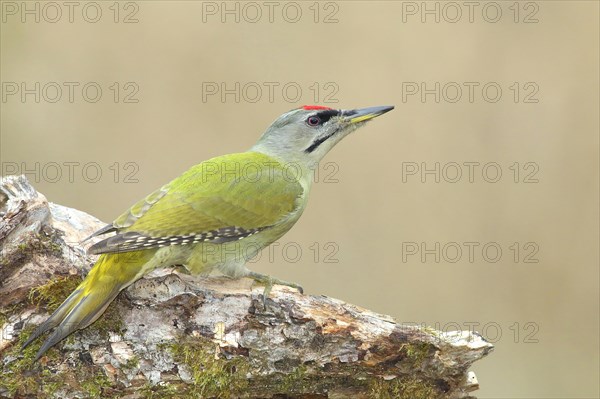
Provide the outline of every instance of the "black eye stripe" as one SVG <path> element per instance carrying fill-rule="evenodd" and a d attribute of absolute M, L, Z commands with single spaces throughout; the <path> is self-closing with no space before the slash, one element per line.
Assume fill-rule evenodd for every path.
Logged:
<path fill-rule="evenodd" d="M 322 123 L 324 123 L 328 121 L 331 117 L 339 115 L 339 111 L 337 110 L 325 110 L 316 114 L 321 120 Z"/>
<path fill-rule="evenodd" d="M 338 116 L 341 112 L 338 110 L 325 110 L 312 115 L 318 117 L 321 121 L 320 125 L 322 125 L 334 116 Z M 315 140 L 309 147 L 304 150 L 305 153 L 310 153 L 317 149 L 321 144 L 333 136 L 339 129 L 339 128 L 334 131 L 322 137 Z"/>

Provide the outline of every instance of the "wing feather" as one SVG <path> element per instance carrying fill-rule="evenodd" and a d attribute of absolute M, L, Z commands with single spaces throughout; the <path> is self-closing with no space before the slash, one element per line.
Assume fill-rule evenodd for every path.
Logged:
<path fill-rule="evenodd" d="M 135 204 L 111 224 L 118 233 L 92 246 L 88 251 L 93 254 L 134 251 L 172 245 L 182 245 L 203 242 L 219 243 L 241 239 L 278 225 L 297 209 L 303 190 L 299 182 L 285 175 L 285 167 L 274 159 L 259 153 L 240 153 L 211 159 L 193 167 L 174 180 Z"/>

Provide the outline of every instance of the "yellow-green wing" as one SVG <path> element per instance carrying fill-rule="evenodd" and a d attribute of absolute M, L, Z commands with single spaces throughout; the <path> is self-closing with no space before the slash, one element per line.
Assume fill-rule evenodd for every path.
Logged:
<path fill-rule="evenodd" d="M 181 244 L 201 242 L 225 242 L 246 237 L 282 223 L 298 207 L 303 188 L 296 179 L 291 176 L 282 164 L 264 154 L 250 152 L 213 158 L 191 168 L 182 175 L 137 203 L 115 221 L 112 226 L 102 229 L 100 233 L 117 230 L 117 235 L 106 239 L 92 246 L 88 251 L 94 254 L 129 251 Z"/>

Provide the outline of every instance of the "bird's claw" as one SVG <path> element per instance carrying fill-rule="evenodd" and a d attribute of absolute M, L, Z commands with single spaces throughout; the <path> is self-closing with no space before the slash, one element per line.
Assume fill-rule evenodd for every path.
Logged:
<path fill-rule="evenodd" d="M 262 297 L 263 309 L 266 309 L 266 301 L 272 289 L 275 284 L 287 286 L 298 290 L 302 295 L 304 292 L 303 288 L 299 285 L 295 283 L 292 283 L 277 279 L 270 276 L 261 274 L 259 273 L 251 272 L 248 276 L 257 282 L 266 286 L 263 292 Z"/>
<path fill-rule="evenodd" d="M 263 291 L 262 296 L 263 310 L 266 310 L 266 302 L 269 295 L 272 289 L 273 285 L 273 280 L 270 278 L 266 281 L 264 290 Z"/>

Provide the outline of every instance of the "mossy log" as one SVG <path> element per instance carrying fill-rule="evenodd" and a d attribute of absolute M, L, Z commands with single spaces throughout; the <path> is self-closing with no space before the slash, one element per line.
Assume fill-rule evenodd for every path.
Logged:
<path fill-rule="evenodd" d="M 275 286 L 263 307 L 261 287 L 247 279 L 233 280 L 222 277 L 196 278 L 167 269 L 143 278 L 124 291 L 99 320 L 87 329 L 75 333 L 35 363 L 31 360 L 41 342 L 21 351 L 20 344 L 62 301 L 89 270 L 96 257 L 87 255 L 80 241 L 105 224 L 81 211 L 50 203 L 21 176 L 8 176 L 0 180 L 0 365 L 0 397 L 18 398 L 75 397 L 161 398 L 165 397 L 324 398 L 465 398 L 478 388 L 478 382 L 469 368 L 473 362 L 487 355 L 494 348 L 478 334 L 466 331 L 445 332 L 398 323 L 391 318 L 326 296 L 303 295 L 289 287 Z"/>

